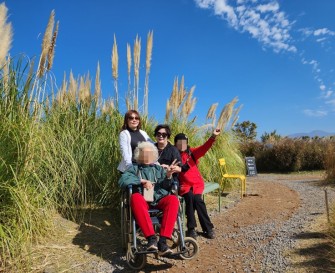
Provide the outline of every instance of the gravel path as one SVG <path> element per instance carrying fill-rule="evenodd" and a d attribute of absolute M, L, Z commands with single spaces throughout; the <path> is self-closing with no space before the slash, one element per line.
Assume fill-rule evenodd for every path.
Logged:
<path fill-rule="evenodd" d="M 291 267 L 288 252 L 295 249 L 302 235 L 312 231 L 305 229 L 318 217 L 326 212 L 325 205 L 325 192 L 323 186 L 320 187 L 321 175 L 291 175 L 261 174 L 256 177 L 248 177 L 247 182 L 247 190 L 248 196 L 239 202 L 239 194 L 228 194 L 230 202 L 221 212 L 211 211 L 210 215 L 215 227 L 216 237 L 213 241 L 200 236 L 197 240 L 200 248 L 199 255 L 193 259 L 187 261 L 176 259 L 148 257 L 148 263 L 142 272 L 215 272 L 219 273 L 258 272 L 270 273 L 275 272 L 298 272 Z M 64 272 L 85 273 L 134 272 L 128 269 L 123 252 L 120 246 L 120 232 L 113 215 L 109 210 L 91 213 L 77 231 L 69 221 L 65 224 L 64 243 L 71 241 L 72 245 L 66 244 L 67 253 L 61 252 L 57 254 L 65 266 L 58 265 L 51 261 L 44 271 L 46 273 Z M 334 188 L 328 188 L 328 197 L 330 205 L 335 202 L 335 193 Z M 57 240 L 57 246 L 61 249 L 61 242 Z"/>
<path fill-rule="evenodd" d="M 262 262 L 262 272 L 283 272 L 287 271 L 290 265 L 288 257 L 284 257 L 287 250 L 295 248 L 298 240 L 298 235 L 304 232 L 304 228 L 319 216 L 322 214 L 326 213 L 325 188 L 319 185 L 319 179 L 312 180 L 303 180 L 291 181 L 284 180 L 279 182 L 299 193 L 301 201 L 300 207 L 289 220 L 283 223 L 280 227 L 274 222 L 264 225 L 255 226 L 249 228 L 254 229 L 264 235 L 257 238 L 253 237 L 252 239 L 266 240 L 269 233 L 276 233 L 276 237 L 267 244 L 266 247 L 261 250 L 264 254 L 264 258 Z M 327 188 L 327 193 L 329 204 L 334 203 L 335 197 L 335 193 L 334 188 Z M 265 180 L 271 179 L 271 176 L 267 176 Z"/>

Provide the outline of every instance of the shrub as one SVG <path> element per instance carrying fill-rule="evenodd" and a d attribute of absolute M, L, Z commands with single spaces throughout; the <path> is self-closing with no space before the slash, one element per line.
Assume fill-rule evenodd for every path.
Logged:
<path fill-rule="evenodd" d="M 280 138 L 278 140 L 266 143 L 256 141 L 241 143 L 240 145 L 240 149 L 243 156 L 254 156 L 256 159 L 257 170 L 260 172 L 285 172 L 300 171 L 323 170 L 325 167 L 324 162 L 326 153 L 328 150 L 329 143 L 333 143 L 331 139 L 324 138 L 308 139 L 300 139 Z"/>
<path fill-rule="evenodd" d="M 330 142 L 332 143 L 328 143 L 327 148 L 325 155 L 324 166 L 325 166 L 326 174 L 326 180 L 330 181 L 335 183 L 335 142 Z"/>

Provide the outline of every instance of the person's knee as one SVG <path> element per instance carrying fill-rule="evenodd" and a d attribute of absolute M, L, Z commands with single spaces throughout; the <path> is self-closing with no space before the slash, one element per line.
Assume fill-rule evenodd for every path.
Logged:
<path fill-rule="evenodd" d="M 147 203 L 144 198 L 140 193 L 135 193 L 131 195 L 131 197 L 130 204 L 132 208 L 134 205 L 138 206 L 140 204 L 144 206 L 146 206 Z"/>
<path fill-rule="evenodd" d="M 169 195 L 168 197 L 168 201 L 169 205 L 176 207 L 180 206 L 179 205 L 179 200 L 177 196 L 173 195 Z"/>

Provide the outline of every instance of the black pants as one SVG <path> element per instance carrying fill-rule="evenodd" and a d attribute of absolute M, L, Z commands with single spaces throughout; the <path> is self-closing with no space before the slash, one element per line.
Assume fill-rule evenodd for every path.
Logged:
<path fill-rule="evenodd" d="M 197 226 L 195 216 L 195 209 L 197 212 L 199 221 L 203 232 L 206 232 L 210 230 L 214 227 L 209 218 L 206 207 L 205 202 L 204 202 L 201 194 L 193 194 L 192 190 L 187 193 L 183 195 L 183 197 L 185 201 L 186 206 L 187 228 L 189 229 L 194 228 Z"/>

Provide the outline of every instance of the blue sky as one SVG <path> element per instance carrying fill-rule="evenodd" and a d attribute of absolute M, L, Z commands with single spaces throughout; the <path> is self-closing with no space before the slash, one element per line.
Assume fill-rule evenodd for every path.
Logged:
<path fill-rule="evenodd" d="M 124 110 L 124 98 L 127 86 L 126 46 L 128 42 L 132 47 L 137 34 L 142 39 L 142 45 L 140 84 L 142 89 L 144 85 L 144 68 L 146 38 L 149 31 L 153 30 L 153 50 L 149 89 L 149 115 L 154 116 L 158 122 L 164 122 L 166 102 L 170 95 L 175 77 L 185 77 L 185 85 L 188 89 L 195 85 L 195 96 L 198 100 L 192 116 L 197 115 L 200 126 L 204 123 L 207 112 L 212 103 L 219 103 L 217 116 L 224 105 L 237 96 L 239 100 L 237 106 L 243 105 L 239 115 L 239 122 L 248 120 L 256 123 L 258 135 L 275 130 L 281 135 L 318 130 L 334 132 L 335 102 L 335 21 L 332 14 L 335 9 L 335 0 L 283 0 L 279 1 L 245 0 L 103 0 L 90 1 L 86 0 L 10 0 L 5 2 L 14 33 L 11 55 L 16 56 L 22 51 L 30 57 L 39 56 L 43 36 L 51 10 L 55 9 L 56 19 L 60 22 L 53 71 L 60 86 L 64 72 L 68 75 L 71 69 L 75 76 L 84 75 L 88 72 L 94 78 L 98 60 L 100 64 L 103 98 L 114 96 L 113 81 L 111 74 L 111 55 L 114 33 L 117 41 L 119 54 L 119 75 L 120 105 Z"/>

